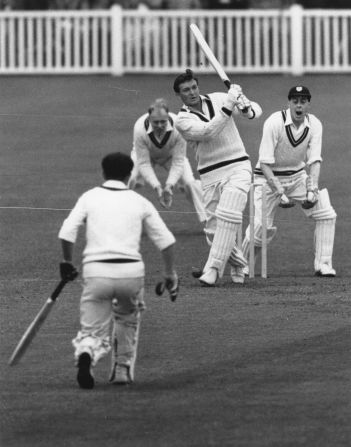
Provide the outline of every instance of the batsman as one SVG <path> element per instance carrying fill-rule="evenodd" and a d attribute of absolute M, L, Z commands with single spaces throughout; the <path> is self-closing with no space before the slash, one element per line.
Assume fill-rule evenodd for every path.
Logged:
<path fill-rule="evenodd" d="M 267 244 L 271 241 L 276 233 L 277 229 L 274 225 L 274 217 L 282 195 L 286 194 L 292 206 L 296 202 L 300 203 L 305 215 L 315 220 L 314 249 L 314 269 L 315 275 L 323 277 L 334 277 L 336 272 L 332 265 L 332 259 L 336 218 L 336 213 L 330 202 L 329 194 L 327 188 L 319 190 L 319 181 L 322 158 L 322 123 L 316 116 L 310 113 L 311 94 L 308 88 L 304 86 L 293 86 L 288 93 L 288 108 L 274 113 L 265 121 L 259 151 L 259 159 L 254 171 L 254 180 L 256 185 L 254 202 L 255 207 L 254 241 L 256 258 L 262 244 L 262 188 L 258 185 L 268 183 L 267 194 Z M 248 259 L 250 240 L 250 230 L 248 226 L 243 243 L 243 253 Z"/>
<path fill-rule="evenodd" d="M 233 116 L 251 120 L 258 118 L 262 113 L 262 109 L 257 103 L 248 99 L 244 94 L 240 86 L 235 84 L 231 85 L 227 93 L 221 92 L 216 92 L 205 95 L 200 94 L 198 80 L 189 68 L 174 80 L 173 89 L 182 102 L 181 110 L 178 114 L 175 126 L 196 152 L 197 166 L 201 181 L 206 212 L 205 234 L 210 250 L 207 261 L 198 278 L 203 287 L 214 286 L 223 275 L 227 262 L 231 265 L 231 278 L 234 283 L 244 283 L 243 267 L 246 266 L 246 261 L 236 243 L 246 204 L 252 176 L 251 163 Z"/>
<path fill-rule="evenodd" d="M 61 265 L 61 275 L 63 280 L 71 280 L 77 271 L 72 263 L 73 251 L 79 229 L 84 223 L 86 240 L 83 256 L 83 290 L 80 303 L 80 328 L 73 342 L 76 365 L 78 369 L 77 380 L 80 388 L 92 389 L 95 383 L 93 369 L 99 360 L 110 352 L 112 343 L 112 363 L 110 382 L 123 385 L 133 382 L 138 343 L 141 313 L 145 308 L 144 299 L 144 283 L 145 267 L 140 250 L 141 236 L 144 231 L 161 253 L 164 266 L 164 284 L 174 302 L 178 292 L 178 278 L 174 266 L 174 250 L 175 238 L 166 226 L 151 202 L 127 187 L 133 166 L 133 161 L 129 156 L 120 152 L 107 154 L 102 161 L 103 176 L 105 180 L 102 185 L 86 191 L 79 199 L 60 229 L 59 236 L 61 241 L 64 261 Z M 112 321 L 112 341 L 110 331 L 110 322 Z"/>

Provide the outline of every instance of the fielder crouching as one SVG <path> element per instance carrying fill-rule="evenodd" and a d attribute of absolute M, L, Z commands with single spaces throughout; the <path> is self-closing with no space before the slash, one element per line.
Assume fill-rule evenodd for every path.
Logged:
<path fill-rule="evenodd" d="M 330 202 L 328 189 L 319 190 L 322 142 L 322 124 L 316 116 L 309 113 L 311 95 L 309 89 L 303 86 L 297 86 L 290 89 L 288 96 L 289 105 L 288 109 L 273 113 L 265 122 L 259 152 L 259 159 L 255 169 L 255 217 L 254 239 L 256 257 L 262 243 L 262 215 L 261 211 L 262 201 L 262 189 L 259 184 L 268 183 L 267 194 L 267 244 L 272 240 L 276 232 L 277 227 L 273 226 L 275 213 L 278 206 L 288 207 L 289 203 L 281 203 L 283 193 L 290 201 L 290 205 L 296 202 L 300 203 L 306 216 L 312 218 L 315 222 L 314 246 L 315 250 L 314 269 L 316 275 L 324 277 L 334 277 L 336 273 L 332 263 L 336 217 L 336 213 Z M 248 259 L 250 238 L 250 230 L 248 226 L 243 244 L 243 253 Z"/>
<path fill-rule="evenodd" d="M 86 243 L 83 254 L 83 290 L 80 302 L 80 330 L 73 341 L 75 361 L 78 368 L 77 380 L 81 388 L 90 389 L 94 387 L 94 378 L 92 369 L 100 359 L 111 351 L 110 323 L 113 319 L 113 340 L 112 367 L 110 382 L 118 384 L 126 384 L 133 381 L 138 342 L 141 313 L 145 308 L 144 299 L 144 264 L 140 251 L 140 241 L 143 230 L 161 252 L 164 265 L 164 281 L 173 299 L 178 290 L 178 278 L 174 266 L 174 250 L 175 238 L 168 229 L 155 208 L 149 201 L 127 187 L 133 165 L 132 159 L 127 155 L 117 152 L 105 156 L 102 161 L 103 174 L 105 181 L 102 185 L 89 190 L 81 196 L 60 229 L 59 235 L 62 245 L 64 262 L 59 265 L 62 279 L 73 280 L 76 269 L 72 263 L 73 250 L 79 227 L 84 223 L 86 228 Z"/>

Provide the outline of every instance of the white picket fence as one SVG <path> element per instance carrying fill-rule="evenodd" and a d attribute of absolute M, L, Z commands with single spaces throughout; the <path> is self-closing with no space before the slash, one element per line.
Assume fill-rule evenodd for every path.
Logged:
<path fill-rule="evenodd" d="M 297 4 L 286 10 L 169 10 L 124 10 L 114 5 L 110 10 L 68 11 L 0 11 L 0 74 L 77 74 L 108 73 L 121 76 L 126 73 L 176 73 L 187 67 L 203 72 L 213 72 L 190 32 L 189 25 L 193 22 L 199 26 L 209 44 L 228 73 L 291 73 L 295 74 L 332 72 L 336 73 L 351 72 L 351 10 L 305 10 Z"/>

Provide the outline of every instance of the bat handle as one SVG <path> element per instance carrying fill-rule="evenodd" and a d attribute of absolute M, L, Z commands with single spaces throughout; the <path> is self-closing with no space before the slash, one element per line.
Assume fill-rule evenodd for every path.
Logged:
<path fill-rule="evenodd" d="M 52 301 L 55 301 L 56 299 L 59 295 L 64 287 L 67 283 L 68 281 L 62 279 L 57 286 L 53 292 L 50 297 Z"/>

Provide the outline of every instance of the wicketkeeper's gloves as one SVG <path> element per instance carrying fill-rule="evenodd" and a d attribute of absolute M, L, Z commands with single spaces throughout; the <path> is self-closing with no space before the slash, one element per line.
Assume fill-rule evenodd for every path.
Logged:
<path fill-rule="evenodd" d="M 173 303 L 176 299 L 178 295 L 179 289 L 179 280 L 178 275 L 175 273 L 171 275 L 165 275 L 164 280 L 156 285 L 155 291 L 157 295 L 161 296 L 165 290 L 166 288 L 169 293 L 170 298 Z"/>
<path fill-rule="evenodd" d="M 60 265 L 60 271 L 61 279 L 64 281 L 68 281 L 66 282 L 73 281 L 78 275 L 78 271 L 71 262 L 61 262 Z"/>
<path fill-rule="evenodd" d="M 315 205 L 318 200 L 318 196 L 319 192 L 317 188 L 316 190 L 310 191 L 308 191 L 306 200 L 303 201 L 301 205 L 303 209 L 309 209 L 315 206 Z"/>
<path fill-rule="evenodd" d="M 319 192 L 318 187 L 313 180 L 313 178 L 309 175 L 306 180 L 307 195 L 306 199 L 302 203 L 302 208 L 306 209 L 310 209 L 311 208 L 315 205 L 318 200 L 318 198 Z"/>

